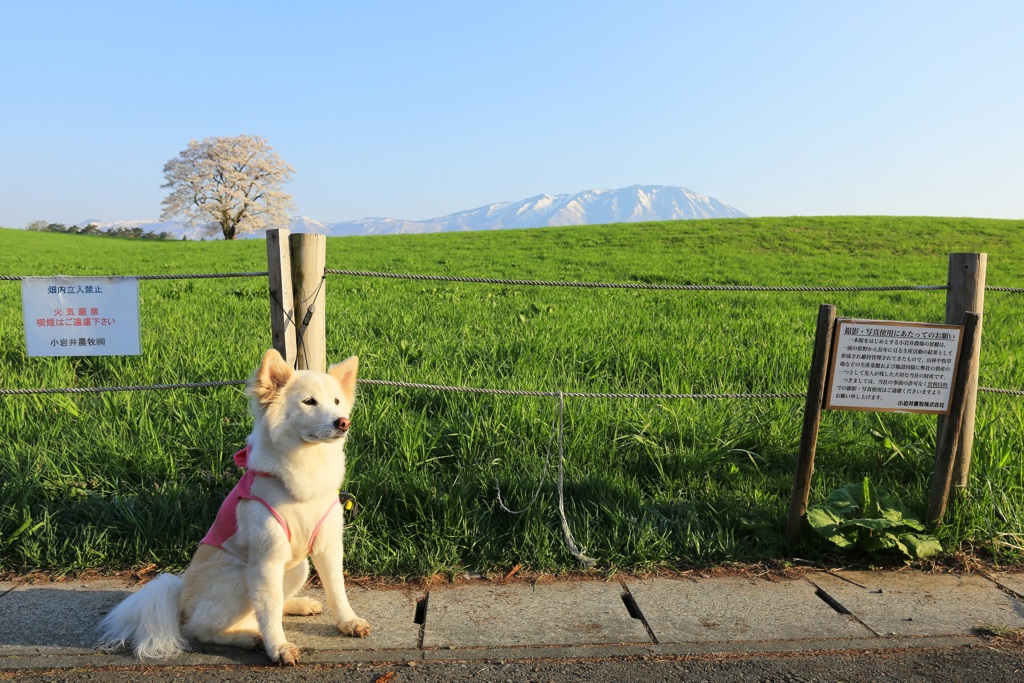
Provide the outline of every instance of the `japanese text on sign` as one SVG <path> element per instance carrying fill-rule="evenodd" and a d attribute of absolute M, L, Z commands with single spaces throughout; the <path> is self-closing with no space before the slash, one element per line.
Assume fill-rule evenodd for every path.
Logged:
<path fill-rule="evenodd" d="M 70 356 L 137 355 L 141 354 L 138 281 L 134 278 L 61 277 L 43 278 L 30 277 L 22 279 L 23 319 L 28 356 Z"/>
<path fill-rule="evenodd" d="M 908 412 L 945 414 L 949 413 L 952 387 L 959 355 L 962 327 L 916 323 L 839 319 L 837 323 L 826 408 L 831 409 Z"/>

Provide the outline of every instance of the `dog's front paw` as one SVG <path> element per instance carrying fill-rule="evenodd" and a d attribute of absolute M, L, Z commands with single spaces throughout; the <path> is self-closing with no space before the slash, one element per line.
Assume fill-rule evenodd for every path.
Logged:
<path fill-rule="evenodd" d="M 289 642 L 285 642 L 277 649 L 276 653 L 269 653 L 274 662 L 283 666 L 294 666 L 299 664 L 300 658 L 299 654 L 300 652 L 299 647 L 294 644 Z"/>
<path fill-rule="evenodd" d="M 370 634 L 370 627 L 367 621 L 357 617 L 339 625 L 340 631 L 345 635 L 362 638 Z"/>

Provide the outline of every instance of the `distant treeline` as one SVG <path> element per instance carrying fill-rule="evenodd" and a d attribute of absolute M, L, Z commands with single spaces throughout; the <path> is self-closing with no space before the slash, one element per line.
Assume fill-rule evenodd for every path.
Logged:
<path fill-rule="evenodd" d="M 29 224 L 26 229 L 34 231 L 84 235 L 93 235 L 137 239 L 162 240 L 173 240 L 177 239 L 172 233 L 164 232 L 145 231 L 140 227 L 115 226 L 106 230 L 102 230 L 94 224 L 89 224 L 85 226 L 66 225 L 58 223 L 50 223 L 40 220 Z"/>

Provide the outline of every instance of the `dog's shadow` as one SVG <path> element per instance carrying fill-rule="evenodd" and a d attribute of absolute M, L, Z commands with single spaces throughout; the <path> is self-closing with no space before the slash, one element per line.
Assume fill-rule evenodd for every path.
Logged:
<path fill-rule="evenodd" d="M 98 640 L 98 626 L 103 617 L 117 604 L 130 595 L 130 591 L 114 587 L 119 582 L 110 581 L 109 587 L 93 588 L 72 583 L 58 587 L 42 586 L 19 586 L 0 596 L 0 655 L 22 655 L 56 653 L 78 653 L 95 652 Z"/>
<path fill-rule="evenodd" d="M 39 585 L 0 586 L 0 657 L 53 656 L 75 656 L 104 654 L 98 649 L 100 621 L 118 604 L 132 593 L 123 581 L 111 580 Z M 373 621 L 375 635 L 362 639 L 342 636 L 327 613 L 308 617 L 284 617 L 285 633 L 305 648 L 335 650 L 375 648 L 414 648 L 419 627 L 412 623 L 416 595 L 385 594 L 384 603 L 397 602 L 396 612 L 408 617 L 407 630 L 391 623 L 383 614 L 378 615 L 361 593 L 354 601 Z M 205 644 L 189 640 L 187 652 L 170 661 L 188 662 L 192 656 L 199 656 L 198 662 L 209 662 L 211 657 L 220 662 L 240 664 L 268 664 L 268 659 L 262 649 L 246 650 L 233 647 Z M 108 654 L 130 665 L 139 661 L 130 650 Z M 322 591 L 306 591 L 322 599 Z M 375 594 L 373 603 L 381 602 L 381 596 Z"/>
<path fill-rule="evenodd" d="M 45 656 L 101 654 L 103 650 L 98 649 L 100 622 L 113 608 L 132 593 L 120 581 L 90 581 L 88 585 L 72 582 L 58 587 L 25 585 L 16 587 L 5 593 L 0 587 L 0 657 L 13 656 Z M 215 655 L 235 663 L 267 663 L 266 655 L 261 650 L 250 651 L 224 646 L 214 646 L 189 641 L 189 652 L 181 656 L 187 657 L 191 654 Z M 129 650 L 115 653 L 107 653 L 135 663 L 139 662 Z"/>

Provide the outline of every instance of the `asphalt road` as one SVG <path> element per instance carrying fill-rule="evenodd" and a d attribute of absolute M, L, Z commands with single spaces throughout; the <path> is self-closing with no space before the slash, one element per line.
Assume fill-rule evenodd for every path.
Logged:
<path fill-rule="evenodd" d="M 152 667 L 112 669 L 0 672 L 0 679 L 52 683 L 76 681 L 99 683 L 133 683 L 183 681 L 246 683 L 271 680 L 276 683 L 341 681 L 355 683 L 437 683 L 459 682 L 534 683 L 584 681 L 588 683 L 686 681 L 714 683 L 743 682 L 834 682 L 887 681 L 940 683 L 985 682 L 1024 682 L 1024 644 L 994 642 L 990 644 L 950 648 L 877 651 L 856 651 L 695 657 L 583 660 L 540 660 L 354 664 L 335 666 L 305 665 L 293 668 L 266 666 L 204 667 L 200 668 Z"/>

